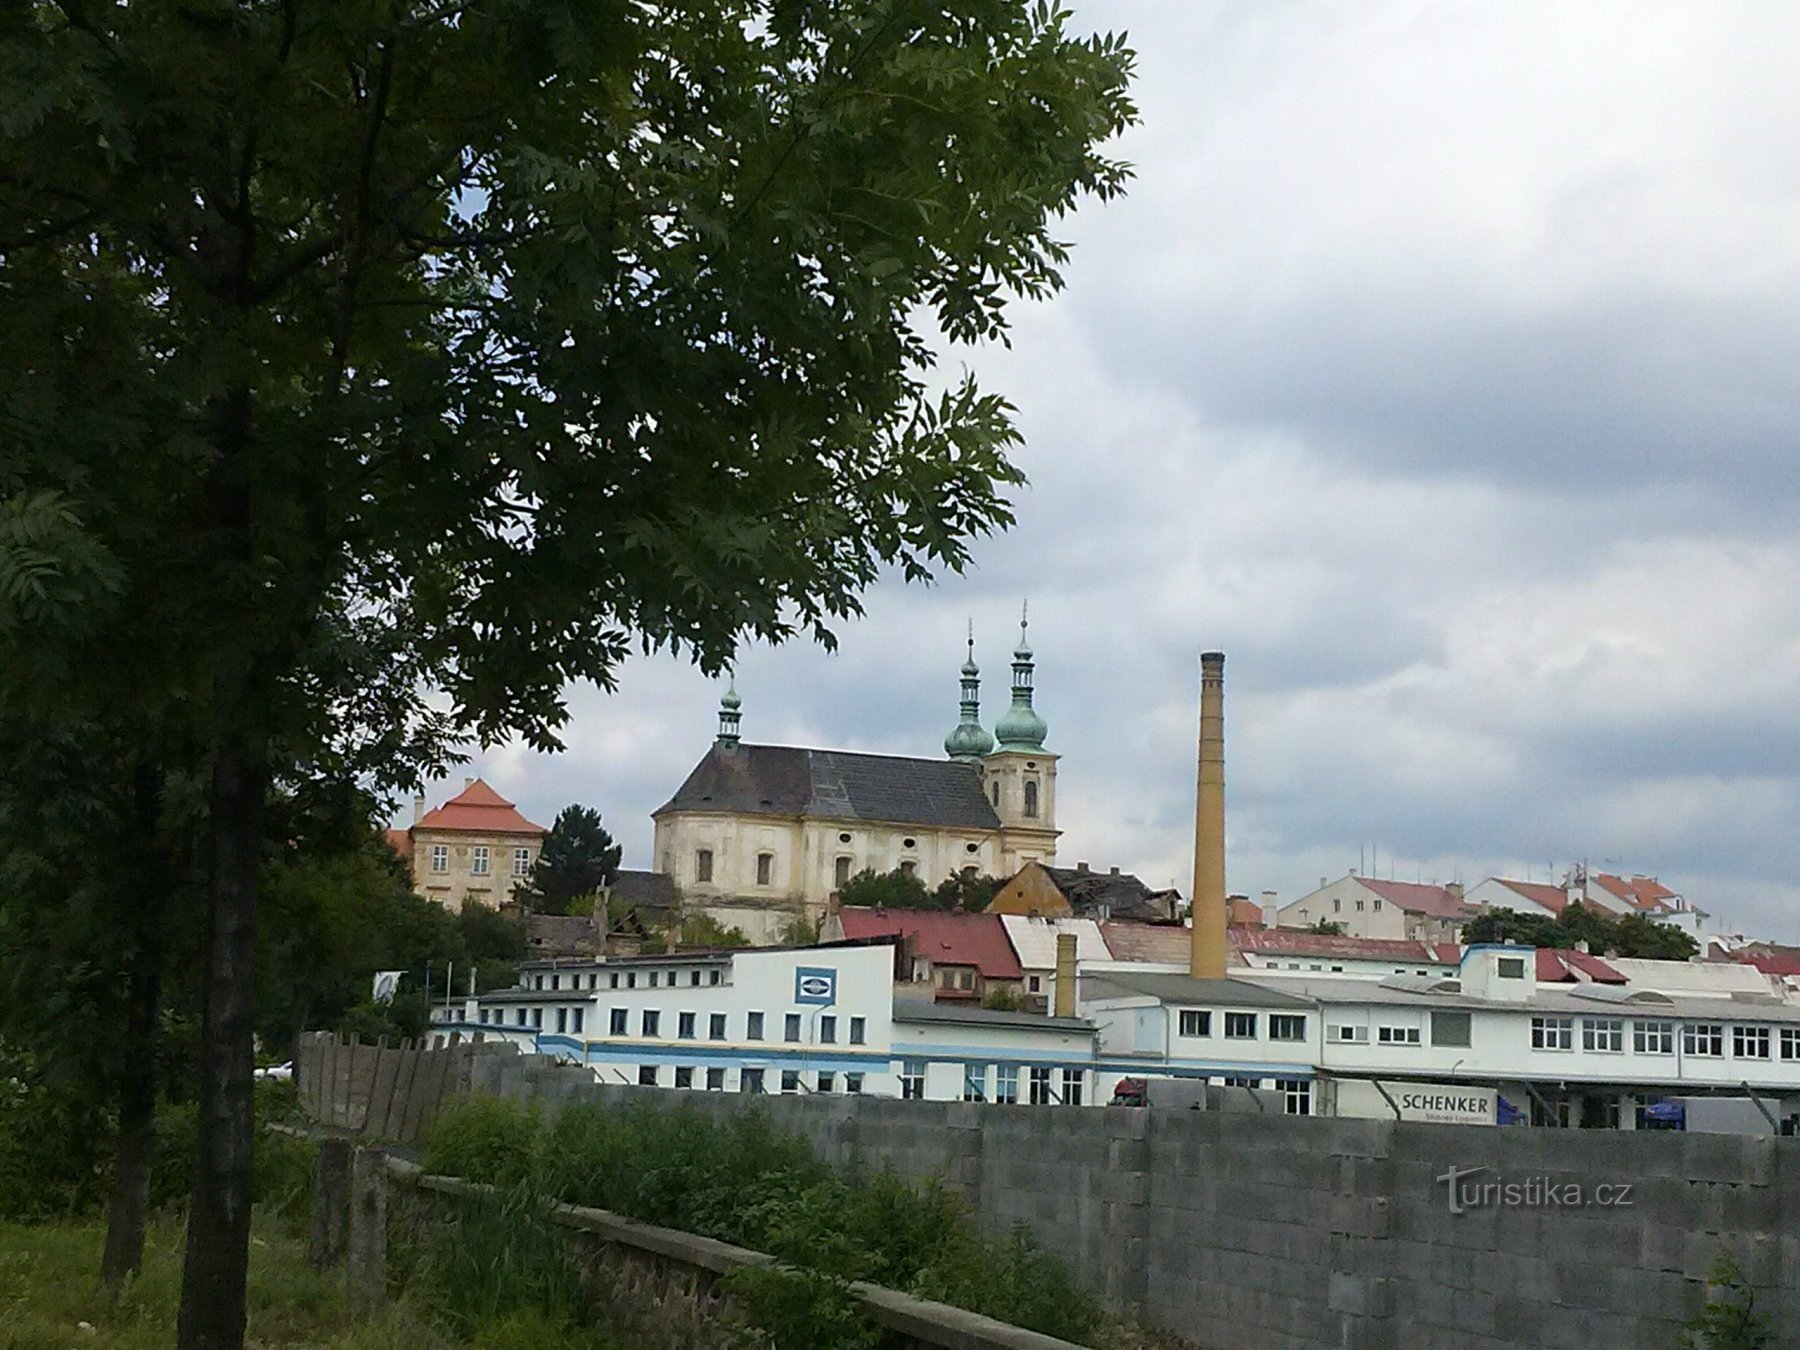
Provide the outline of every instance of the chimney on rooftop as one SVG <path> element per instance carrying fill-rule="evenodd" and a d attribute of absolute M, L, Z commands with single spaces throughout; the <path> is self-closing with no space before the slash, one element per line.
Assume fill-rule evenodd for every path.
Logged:
<path fill-rule="evenodd" d="M 1115 877 L 1120 875 L 1120 868 L 1117 866 L 1112 866 L 1109 870 L 1110 875 Z"/>
<path fill-rule="evenodd" d="M 471 787 L 475 781 L 474 776 L 465 776 L 464 781 L 465 789 Z"/>
<path fill-rule="evenodd" d="M 413 805 L 413 812 L 412 823 L 416 825 L 422 818 L 425 812 L 426 798 L 422 791 L 415 794 Z"/>
<path fill-rule="evenodd" d="M 1197 978 L 1221 978 L 1225 977 L 1228 921 L 1226 900 L 1223 699 L 1223 652 L 1208 652 L 1201 655 L 1202 676 L 1197 775 L 1192 926 L 1190 932 L 1190 975 Z"/>
<path fill-rule="evenodd" d="M 1054 1001 L 1054 1015 L 1060 1017 L 1074 1017 L 1076 1013 L 1077 939 L 1074 933 L 1059 933 L 1056 942 L 1056 959 Z"/>
<path fill-rule="evenodd" d="M 1076 872 L 1084 874 L 1089 871 L 1089 864 L 1085 861 L 1078 861 L 1076 864 Z"/>
<path fill-rule="evenodd" d="M 1445 884 L 1443 888 L 1453 899 L 1462 900 L 1464 895 L 1464 889 L 1462 883 L 1455 881 Z"/>

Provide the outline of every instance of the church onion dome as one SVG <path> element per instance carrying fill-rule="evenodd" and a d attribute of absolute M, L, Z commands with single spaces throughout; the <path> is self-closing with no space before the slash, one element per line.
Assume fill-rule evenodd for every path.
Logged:
<path fill-rule="evenodd" d="M 1033 707 L 1033 655 L 1027 639 L 1027 617 L 1022 613 L 1020 637 L 1014 653 L 1011 706 L 998 722 L 994 730 L 1001 750 L 1042 751 L 1048 728 L 1046 723 Z"/>
<path fill-rule="evenodd" d="M 960 722 L 947 736 L 944 743 L 946 752 L 951 759 L 971 761 L 980 759 L 994 749 L 994 738 L 979 724 L 979 670 L 973 658 L 972 624 L 968 640 L 968 653 L 961 670 Z"/>

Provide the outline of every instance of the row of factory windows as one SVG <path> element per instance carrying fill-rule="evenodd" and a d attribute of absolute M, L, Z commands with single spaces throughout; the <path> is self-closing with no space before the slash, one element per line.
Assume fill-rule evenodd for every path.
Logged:
<path fill-rule="evenodd" d="M 1307 1016 L 1292 1014 L 1269 1014 L 1267 1021 L 1268 1040 L 1297 1042 L 1306 1040 Z M 1222 1017 L 1223 1036 L 1228 1039 L 1258 1039 L 1259 1015 L 1255 1013 L 1226 1011 Z M 1179 1012 L 1178 1035 L 1189 1038 L 1205 1038 L 1213 1035 L 1213 1014 L 1211 1010 L 1183 1009 Z"/>
<path fill-rule="evenodd" d="M 474 875 L 489 875 L 491 863 L 491 851 L 488 846 L 477 845 L 470 848 L 470 872 Z M 429 847 L 430 871 L 436 875 L 449 872 L 449 845 L 437 844 Z M 533 860 L 532 851 L 528 848 L 519 847 L 512 850 L 512 876 L 522 877 L 530 874 Z"/>
<path fill-rule="evenodd" d="M 1730 1025 L 1728 1034 L 1733 1058 L 1770 1060 L 1772 1048 L 1778 1049 L 1780 1060 L 1800 1060 L 1800 1028 L 1747 1025 Z M 1693 1058 L 1725 1058 L 1728 1026 L 1718 1022 L 1684 1022 L 1679 1025 L 1682 1054 Z M 1670 1020 L 1631 1020 L 1631 1048 L 1637 1054 L 1670 1055 L 1675 1053 L 1677 1023 Z M 1600 1053 L 1624 1053 L 1626 1019 L 1581 1017 L 1581 1049 Z M 1531 1020 L 1531 1045 L 1534 1050 L 1568 1051 L 1575 1049 L 1575 1018 L 1558 1016 L 1534 1016 Z"/>
<path fill-rule="evenodd" d="M 685 983 L 686 987 L 717 986 L 723 984 L 723 971 L 716 966 L 702 972 L 700 968 L 635 970 L 605 972 L 610 989 L 639 988 L 641 976 L 645 988 L 676 987 Z M 521 987 L 544 991 L 556 991 L 564 988 L 596 990 L 600 988 L 601 972 L 538 973 L 528 977 L 533 983 L 521 982 Z"/>
<path fill-rule="evenodd" d="M 559 1034 L 582 1035 L 585 1030 L 585 1006 L 546 1008 L 513 1008 L 513 1026 L 534 1030 L 545 1030 L 547 1026 Z M 839 1016 L 823 1013 L 816 1018 L 816 1044 L 838 1044 Z M 662 1011 L 657 1009 L 639 1010 L 639 1036 L 648 1039 L 662 1038 Z M 675 1015 L 675 1040 L 698 1040 L 698 1013 L 683 1010 Z M 631 1009 L 613 1008 L 609 1010 L 608 1037 L 627 1037 L 631 1035 Z M 786 1013 L 783 1020 L 783 1042 L 801 1044 L 804 1040 L 804 1016 L 798 1013 Z M 763 1011 L 746 1012 L 744 1041 L 764 1041 L 766 1017 Z M 728 1040 L 728 1013 L 708 1013 L 707 1040 L 721 1042 Z M 848 1017 L 845 1044 L 866 1045 L 866 1016 Z M 482 1024 L 506 1026 L 506 1008 L 482 1007 L 478 1013 Z"/>
<path fill-rule="evenodd" d="M 720 1065 L 697 1069 L 693 1066 L 663 1066 L 646 1064 L 638 1067 L 637 1085 L 652 1087 L 670 1085 L 678 1089 L 728 1090 L 728 1069 Z M 796 1070 L 781 1070 L 777 1081 L 781 1093 L 862 1094 L 866 1076 L 860 1072 L 837 1073 L 830 1071 L 804 1074 Z M 760 1094 L 769 1092 L 767 1070 L 747 1067 L 737 1070 L 736 1091 Z"/>

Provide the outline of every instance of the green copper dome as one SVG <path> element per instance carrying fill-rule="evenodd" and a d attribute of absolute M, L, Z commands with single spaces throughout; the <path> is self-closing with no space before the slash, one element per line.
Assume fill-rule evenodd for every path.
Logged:
<path fill-rule="evenodd" d="M 967 657 L 961 669 L 961 721 L 947 736 L 944 743 L 946 753 L 953 759 L 974 761 L 993 751 L 994 739 L 979 723 L 979 670 L 973 658 L 972 625 Z"/>
<path fill-rule="evenodd" d="M 1012 693 L 1012 704 L 996 725 L 995 732 L 1001 750 L 1041 751 L 1048 729 L 1044 720 L 1032 706 L 1033 654 L 1027 640 L 1028 617 L 1022 613 L 1020 639 L 1014 653 Z"/>

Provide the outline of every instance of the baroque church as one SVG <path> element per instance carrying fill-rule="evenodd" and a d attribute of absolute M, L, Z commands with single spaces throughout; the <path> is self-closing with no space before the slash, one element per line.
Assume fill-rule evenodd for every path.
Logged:
<path fill-rule="evenodd" d="M 979 679 L 972 634 L 961 674 L 961 720 L 945 739 L 946 758 L 918 758 L 746 743 L 740 738 L 741 701 L 733 686 L 722 698 L 717 739 L 669 801 L 654 813 L 656 870 L 672 877 L 685 903 L 743 931 L 753 941 L 773 941 L 791 917 L 819 918 L 831 894 L 862 870 L 914 872 L 930 887 L 960 872 L 1010 877 L 1028 862 L 1054 862 L 1056 846 L 1055 805 L 1056 755 L 1043 748 L 1048 727 L 1033 705 L 1034 662 L 1024 618 L 1013 657 L 1011 703 L 990 734 L 980 723 Z"/>

